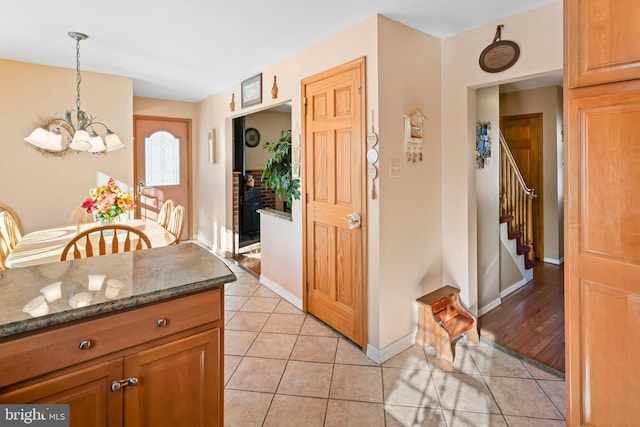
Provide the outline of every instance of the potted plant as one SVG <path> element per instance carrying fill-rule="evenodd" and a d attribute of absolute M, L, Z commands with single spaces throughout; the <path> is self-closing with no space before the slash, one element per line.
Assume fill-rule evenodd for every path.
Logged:
<path fill-rule="evenodd" d="M 291 158 L 291 146 L 292 139 L 290 130 L 286 131 L 282 130 L 279 141 L 269 142 L 265 142 L 263 148 L 268 150 L 273 155 L 267 162 L 262 175 L 266 188 L 272 189 L 278 197 L 284 200 L 285 204 L 285 210 L 291 209 L 291 204 L 293 199 L 300 200 L 300 186 L 299 179 L 292 179 Z"/>

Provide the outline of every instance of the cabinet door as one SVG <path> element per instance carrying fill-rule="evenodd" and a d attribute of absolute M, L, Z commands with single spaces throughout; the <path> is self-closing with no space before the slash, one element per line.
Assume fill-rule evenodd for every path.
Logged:
<path fill-rule="evenodd" d="M 192 427 L 207 426 L 222 426 L 222 357 L 219 353 L 222 338 L 220 329 L 214 329 L 170 343 L 146 350 L 125 358 L 124 363 L 125 377 L 137 377 L 138 385 L 124 387 L 125 423 L 127 427 L 139 426 L 160 427 L 188 426 Z"/>
<path fill-rule="evenodd" d="M 8 392 L 0 394 L 0 403 L 70 404 L 70 427 L 94 426 L 99 427 L 117 427 L 123 425 L 122 408 L 123 403 L 121 393 L 112 393 L 110 387 L 112 382 L 121 378 L 122 374 L 122 362 L 120 358 L 116 361 L 110 361 L 62 375 Z"/>
<path fill-rule="evenodd" d="M 568 141 L 566 145 L 565 224 L 566 248 L 565 283 L 567 414 L 567 426 L 636 426 L 640 415 L 640 365 L 638 361 L 640 350 L 640 211 L 639 183 L 640 179 L 640 81 L 570 91 L 568 99 Z"/>
<path fill-rule="evenodd" d="M 565 38 L 568 87 L 575 87 L 640 78 L 640 10 L 637 0 L 565 0 Z"/>

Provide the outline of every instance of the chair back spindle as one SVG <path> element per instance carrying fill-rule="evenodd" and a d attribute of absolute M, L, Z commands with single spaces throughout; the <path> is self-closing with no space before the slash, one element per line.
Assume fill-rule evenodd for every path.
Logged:
<path fill-rule="evenodd" d="M 171 215 L 175 207 L 174 203 L 171 199 L 167 199 L 163 204 L 158 214 L 157 224 L 158 222 L 163 228 L 167 229 Z"/>
<path fill-rule="evenodd" d="M 11 250 L 13 250 L 22 238 L 22 234 L 19 227 L 18 223 L 14 216 L 8 211 L 2 211 L 0 214 L 0 223 L 1 231 L 5 238 Z"/>
<path fill-rule="evenodd" d="M 147 235 L 143 232 L 132 227 L 118 224 L 95 227 L 80 233 L 71 240 L 63 250 L 61 257 L 61 261 L 86 257 L 92 257 L 98 255 L 105 255 L 151 248 L 151 244 Z M 69 258 L 70 253 L 74 256 Z"/>
<path fill-rule="evenodd" d="M 173 210 L 167 227 L 167 231 L 174 235 L 176 239 L 174 243 L 176 244 L 180 243 L 181 236 L 184 223 L 184 207 L 181 205 L 177 205 Z"/>

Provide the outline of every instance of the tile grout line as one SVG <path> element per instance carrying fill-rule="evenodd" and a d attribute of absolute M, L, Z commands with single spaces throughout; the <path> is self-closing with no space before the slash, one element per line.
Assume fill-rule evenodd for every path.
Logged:
<path fill-rule="evenodd" d="M 540 385 L 539 381 L 555 381 L 553 380 L 543 380 L 535 379 L 537 385 L 538 385 L 545 395 L 556 409 L 561 417 L 562 421 L 566 421 L 566 415 L 564 415 L 560 409 L 549 395 L 545 389 Z"/>

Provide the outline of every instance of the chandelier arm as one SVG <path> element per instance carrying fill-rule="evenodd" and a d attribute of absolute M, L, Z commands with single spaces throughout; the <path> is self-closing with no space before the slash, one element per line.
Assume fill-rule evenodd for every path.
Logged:
<path fill-rule="evenodd" d="M 93 131 L 93 125 L 100 125 L 104 127 L 106 129 L 104 130 L 110 131 L 109 127 L 105 124 L 103 122 L 95 121 L 91 121 L 87 126 L 87 127 L 91 127 Z"/>
<path fill-rule="evenodd" d="M 71 118 L 71 112 L 74 110 L 66 110 L 61 119 L 63 121 L 68 124 L 73 132 L 74 133 L 81 128 L 80 127 L 79 125 L 76 129 L 76 127 L 73 123 L 72 119 Z"/>
<path fill-rule="evenodd" d="M 50 126 L 55 124 L 56 125 L 64 124 L 68 125 L 71 129 L 72 133 L 75 133 L 76 129 L 73 123 L 72 122 L 61 117 L 59 118 L 54 118 L 47 122 L 42 125 L 41 127 L 46 128 L 48 131 Z"/>

